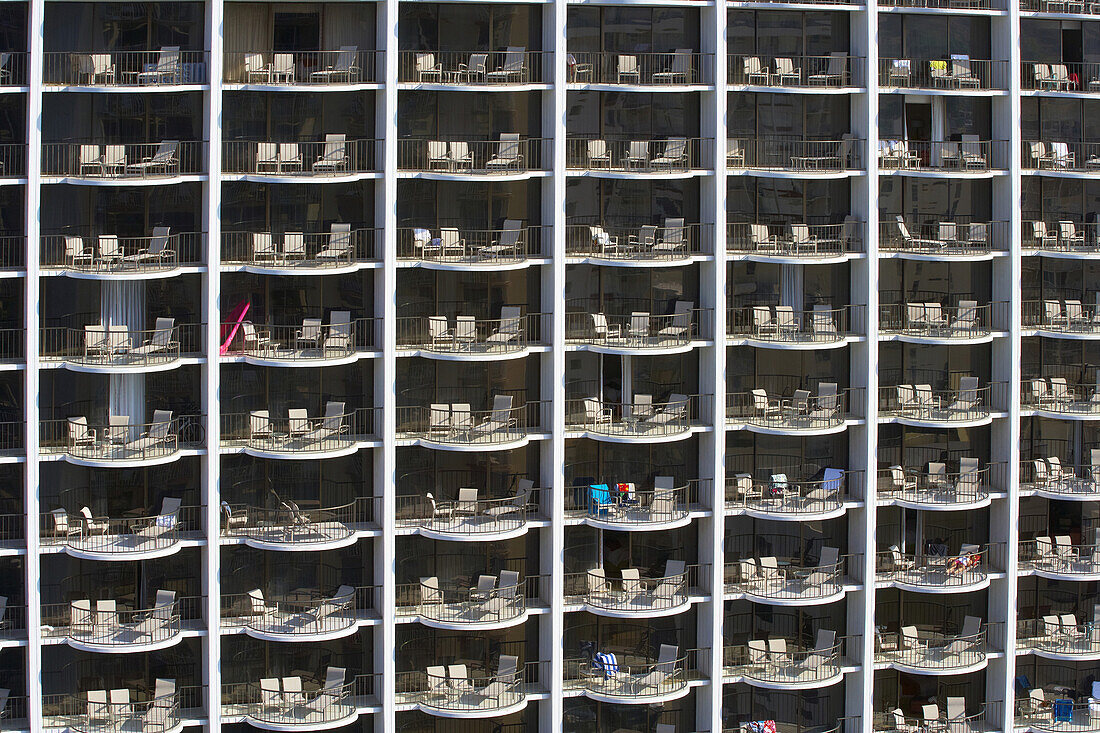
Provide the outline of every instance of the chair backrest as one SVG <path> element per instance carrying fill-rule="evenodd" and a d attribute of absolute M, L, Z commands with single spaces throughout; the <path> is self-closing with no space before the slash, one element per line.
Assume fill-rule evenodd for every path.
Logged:
<path fill-rule="evenodd" d="M 275 53 L 273 56 L 273 62 L 272 67 L 274 72 L 278 74 L 288 74 L 293 72 L 294 68 L 294 57 L 292 53 Z"/>
<path fill-rule="evenodd" d="M 609 153 L 606 141 L 601 139 L 587 140 L 587 154 L 590 159 L 596 159 L 608 157 Z"/>
<path fill-rule="evenodd" d="M 980 632 L 981 626 L 981 620 L 979 617 L 971 616 L 965 616 L 959 636 L 963 638 L 970 638 L 974 637 Z"/>
<path fill-rule="evenodd" d="M 341 133 L 330 133 L 325 135 L 325 142 L 323 152 L 323 158 L 328 161 L 345 159 L 347 152 L 346 136 Z"/>
<path fill-rule="evenodd" d="M 153 421 L 148 431 L 149 437 L 159 439 L 167 437 L 170 428 L 172 417 L 172 411 L 164 410 L 154 410 Z"/>
<path fill-rule="evenodd" d="M 506 50 L 503 71 L 513 72 L 522 70 L 525 52 L 525 47 L 508 46 Z"/>
<path fill-rule="evenodd" d="M 328 249 L 343 252 L 349 251 L 352 245 L 351 227 L 351 223 L 332 223 L 330 226 Z"/>
<path fill-rule="evenodd" d="M 619 74 L 626 73 L 633 74 L 638 72 L 638 61 L 637 56 L 631 55 L 618 55 L 617 60 L 617 69 Z"/>
<path fill-rule="evenodd" d="M 415 65 L 418 72 L 434 70 L 436 65 L 434 53 L 417 53 Z"/>
<path fill-rule="evenodd" d="M 503 159 L 517 159 L 520 154 L 520 137 L 518 133 L 501 133 L 498 148 L 497 157 Z"/>
<path fill-rule="evenodd" d="M 326 677 L 323 689 L 324 692 L 332 693 L 337 691 L 344 686 L 346 677 L 346 669 L 337 667 L 328 667 L 326 671 Z"/>
<path fill-rule="evenodd" d="M 349 70 L 354 66 L 357 53 L 357 46 L 352 45 L 341 47 L 334 65 L 334 69 L 340 71 L 345 71 Z"/>
<path fill-rule="evenodd" d="M 662 158 L 677 160 L 684 158 L 687 152 L 687 142 L 686 138 L 675 137 L 667 139 L 665 149 Z"/>
<path fill-rule="evenodd" d="M 161 48 L 158 59 L 157 66 L 157 71 L 170 71 L 174 70 L 178 67 L 180 59 L 180 46 L 166 46 Z"/>
<path fill-rule="evenodd" d="M 662 644 L 659 650 L 658 660 L 655 671 L 668 675 L 674 674 L 675 670 L 675 664 L 679 650 L 676 645 Z"/>
<path fill-rule="evenodd" d="M 446 141 L 430 140 L 432 141 L 428 141 L 428 157 L 430 161 L 448 160 L 448 145 Z"/>
<path fill-rule="evenodd" d="M 322 424 L 324 429 L 329 430 L 338 430 L 342 426 L 345 416 L 345 402 L 331 401 L 326 404 L 326 408 Z"/>
<path fill-rule="evenodd" d="M 839 548 L 826 546 L 821 548 L 819 560 L 819 567 L 829 570 L 833 570 L 839 561 Z"/>
<path fill-rule="evenodd" d="M 495 422 L 507 422 L 513 405 L 513 395 L 495 395 L 494 399 L 491 419 Z"/>

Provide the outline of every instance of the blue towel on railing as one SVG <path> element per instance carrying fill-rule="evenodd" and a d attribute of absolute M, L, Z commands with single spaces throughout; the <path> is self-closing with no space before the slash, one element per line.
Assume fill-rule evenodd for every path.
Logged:
<path fill-rule="evenodd" d="M 830 492 L 838 492 L 842 489 L 843 470 L 832 468 L 826 468 L 824 472 L 823 489 Z"/>
<path fill-rule="evenodd" d="M 614 504 L 608 484 L 594 484 L 589 487 L 591 500 L 589 510 L 590 514 L 598 514 L 605 511 L 603 507 Z"/>
<path fill-rule="evenodd" d="M 614 653 L 609 653 L 599 652 L 594 655 L 593 662 L 593 668 L 597 671 L 602 673 L 605 678 L 612 678 L 619 670 L 616 657 Z"/>

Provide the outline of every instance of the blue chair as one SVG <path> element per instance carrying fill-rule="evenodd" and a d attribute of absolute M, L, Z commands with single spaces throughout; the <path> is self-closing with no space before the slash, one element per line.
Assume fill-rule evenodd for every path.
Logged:
<path fill-rule="evenodd" d="M 1055 723 L 1060 722 L 1073 723 L 1073 700 L 1063 698 L 1054 700 L 1052 705 L 1053 713 L 1053 720 Z"/>
<path fill-rule="evenodd" d="M 592 515 L 606 514 L 609 510 L 606 508 L 614 504 L 608 484 L 593 484 L 589 486 L 590 497 L 589 512 Z"/>

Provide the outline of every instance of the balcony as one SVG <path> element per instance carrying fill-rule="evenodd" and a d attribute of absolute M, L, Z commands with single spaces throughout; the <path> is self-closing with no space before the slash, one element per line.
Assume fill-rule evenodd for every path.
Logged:
<path fill-rule="evenodd" d="M 430 715 L 446 718 L 474 718 L 503 716 L 522 710 L 527 705 L 527 695 L 537 684 L 539 661 L 521 665 L 517 656 L 499 654 L 496 671 L 483 667 L 471 667 L 466 664 L 430 666 L 423 672 L 398 672 L 396 684 L 397 688 L 396 697 L 398 704 L 411 703 Z"/>
<path fill-rule="evenodd" d="M 371 228 L 352 228 L 351 224 L 333 222 L 328 231 L 282 232 L 256 232 L 238 231 L 222 232 L 221 265 L 259 274 L 323 274 L 334 271 L 344 271 L 377 266 L 380 260 L 382 231 Z"/>
<path fill-rule="evenodd" d="M 713 249 L 709 224 L 685 224 L 685 218 L 664 218 L 661 225 L 634 223 L 625 221 L 616 223 L 602 220 L 585 224 L 575 223 L 577 218 L 570 218 L 566 228 L 566 256 L 590 264 L 653 267 L 685 265 L 702 259 Z"/>
<path fill-rule="evenodd" d="M 174 497 L 164 497 L 159 513 L 142 516 L 142 509 L 135 512 L 137 516 L 114 518 L 96 515 L 86 506 L 76 513 L 71 513 L 60 507 L 41 516 L 41 543 L 44 548 L 59 548 L 68 554 L 83 559 L 117 561 L 154 558 L 173 554 L 179 551 L 185 541 L 197 541 L 203 538 L 200 508 L 196 506 L 182 506 L 182 501 Z"/>
<path fill-rule="evenodd" d="M 159 142 L 116 144 L 58 142 L 42 144 L 42 175 L 46 178 L 81 181 L 132 184 L 144 182 L 155 183 L 202 175 L 206 142 L 193 141 L 163 140 Z"/>
<path fill-rule="evenodd" d="M 1042 220 L 1025 221 L 1022 246 L 1026 250 L 1033 250 L 1033 253 L 1057 257 L 1074 258 L 1088 258 L 1100 250 L 1100 236 L 1095 223 L 1066 220 L 1060 220 L 1054 225 Z"/>
<path fill-rule="evenodd" d="M 1079 623 L 1075 614 L 1050 614 L 1034 619 L 1018 618 L 1017 623 L 1017 642 L 1021 649 L 1028 649 L 1044 659 L 1063 661 L 1090 660 L 1100 659 L 1100 629 L 1094 630 L 1095 624 L 1091 622 Z"/>
<path fill-rule="evenodd" d="M 1030 690 L 1028 697 L 1016 698 L 1014 708 L 1014 725 L 1019 728 L 1027 729 L 1039 733 L 1093 733 L 1100 730 L 1100 701 L 1093 697 L 1077 702 L 1070 699 L 1062 700 L 1060 693 L 1057 700 L 1046 700 L 1042 687 Z M 1063 2 L 1047 2 L 1043 0 L 1043 6 L 1055 5 L 1066 6 Z"/>
<path fill-rule="evenodd" d="M 952 553 L 947 545 L 935 546 L 935 554 L 928 552 L 911 553 L 903 552 L 896 544 L 876 555 L 876 582 L 886 584 L 905 590 L 926 593 L 954 593 L 988 587 L 990 573 L 1004 565 L 1000 560 L 1004 549 L 1002 544 L 972 544 L 962 543 L 956 553 Z"/>
<path fill-rule="evenodd" d="M 567 54 L 567 79 L 569 84 L 584 88 L 601 87 L 660 89 L 670 87 L 704 87 L 712 83 L 709 71 L 711 54 L 696 53 L 691 48 L 680 48 L 671 52 L 659 53 L 575 52 Z"/>
<path fill-rule="evenodd" d="M 247 454 L 259 457 L 294 459 L 307 459 L 348 455 L 357 451 L 360 443 L 370 443 L 377 440 L 376 413 L 374 408 L 363 407 L 347 409 L 346 403 L 339 401 L 328 401 L 322 417 L 310 417 L 308 408 L 286 408 L 287 418 L 271 418 L 271 410 L 255 410 L 245 414 L 222 414 L 222 449 L 238 449 Z"/>
<path fill-rule="evenodd" d="M 1089 62 L 1042 63 L 1026 61 L 1021 64 L 1021 88 L 1025 91 L 1048 92 L 1066 92 L 1075 96 L 1081 93 L 1090 94 L 1100 92 L 1100 64 Z"/>
<path fill-rule="evenodd" d="M 847 216 L 843 224 L 790 224 L 785 227 L 763 223 L 727 223 L 727 252 L 735 259 L 745 259 L 754 261 L 788 263 L 837 263 L 856 258 L 863 251 L 862 240 L 863 225 Z"/>
<path fill-rule="evenodd" d="M 145 371 L 167 369 L 179 365 L 182 356 L 201 357 L 202 324 L 176 324 L 174 318 L 158 317 L 152 330 L 133 330 L 122 324 L 100 324 L 86 325 L 82 328 L 48 327 L 43 329 L 41 335 L 41 361 L 46 364 L 55 363 L 77 371 L 100 372 Z"/>
<path fill-rule="evenodd" d="M 261 51 L 225 52 L 223 80 L 227 85 L 269 86 L 358 87 L 378 81 L 376 57 L 378 53 L 371 50 L 360 50 L 357 46 L 352 45 L 333 50 L 281 52 Z"/>
<path fill-rule="evenodd" d="M 1057 142 L 1024 140 L 1021 145 L 1023 154 L 1022 167 L 1024 171 L 1034 171 L 1040 174 L 1080 177 L 1100 170 L 1100 142 L 1082 141 Z"/>
<path fill-rule="evenodd" d="M 1031 540 L 1020 540 L 1018 547 L 1019 569 L 1022 574 L 1034 574 L 1045 578 L 1081 581 L 1091 581 L 1100 580 L 1100 545 L 1083 544 L 1073 545 L 1070 535 L 1055 535 L 1052 541 L 1050 536 L 1038 536 Z"/>
<path fill-rule="evenodd" d="M 226 717 L 241 717 L 255 727 L 270 730 L 313 730 L 335 728 L 354 722 L 359 714 L 359 707 L 371 704 L 373 689 L 373 677 L 369 675 L 348 676 L 344 668 L 328 667 L 324 679 L 303 680 L 300 676 L 262 678 L 256 683 L 223 684 L 221 696 L 222 715 Z"/>
<path fill-rule="evenodd" d="M 979 469 L 979 459 L 972 457 L 959 457 L 956 470 L 948 472 L 945 463 L 940 461 L 928 462 L 924 470 L 896 465 L 878 470 L 878 500 L 913 509 L 952 511 L 975 508 L 989 505 L 991 488 L 1005 485 L 1006 464 L 1000 463 L 987 464 Z"/>
<path fill-rule="evenodd" d="M 834 308 L 829 304 L 815 304 L 812 310 L 797 310 L 787 305 L 754 305 L 728 308 L 727 313 L 727 334 L 732 341 L 743 340 L 751 345 L 769 348 L 814 349 L 843 346 L 858 339 L 865 329 L 863 305 L 848 305 Z"/>
<path fill-rule="evenodd" d="M 953 91 L 960 92 L 1003 91 L 1007 89 L 1008 62 L 970 59 L 966 54 L 952 54 L 948 59 L 915 59 L 879 58 L 879 86 L 888 90 L 918 89 L 924 91 Z"/>
<path fill-rule="evenodd" d="M 1058 456 L 1051 455 L 1047 457 L 1021 461 L 1020 472 L 1020 490 L 1029 490 L 1051 499 L 1089 501 L 1100 499 L 1100 449 L 1090 449 L 1090 465 L 1064 465 Z"/>
<path fill-rule="evenodd" d="M 459 270 L 485 268 L 504 270 L 527 266 L 530 260 L 543 258 L 544 227 L 526 224 L 522 220 L 504 218 L 501 229 L 477 229 L 461 226 L 440 227 L 436 237 L 430 227 L 402 227 L 397 230 L 397 259 L 412 265 L 444 270 Z"/>
<path fill-rule="evenodd" d="M 677 699 L 687 694 L 689 679 L 694 677 L 702 650 L 681 650 L 677 645 L 661 644 L 656 660 L 647 652 L 640 653 L 636 650 L 602 651 L 591 659 L 571 658 L 565 660 L 565 689 L 580 688 L 586 696 L 599 702 L 629 704 L 652 704 Z"/>
<path fill-rule="evenodd" d="M 954 634 L 941 627 L 919 627 L 915 625 L 901 626 L 898 632 L 876 632 L 875 663 L 889 665 L 899 671 L 918 674 L 943 675 L 961 674 L 984 668 L 987 662 L 986 651 L 988 624 L 983 624 L 980 618 L 966 615 L 961 626 Z"/>
<path fill-rule="evenodd" d="M 1056 13 L 1087 14 L 1091 15 L 1100 13 L 1100 3 L 1096 3 L 1085 0 L 1021 0 L 1021 10 L 1025 12 L 1040 13 Z"/>
<path fill-rule="evenodd" d="M 997 0 L 887 0 L 880 5 L 887 8 L 946 9 L 995 11 L 1004 9 Z"/>
<path fill-rule="evenodd" d="M 876 714 L 873 731 L 897 731 L 901 733 L 914 733 L 938 731 L 975 731 L 990 730 L 993 718 L 993 710 L 987 723 L 986 704 L 982 703 L 975 704 L 979 711 L 975 713 L 968 713 L 966 709 L 966 698 L 960 697 L 946 697 L 946 710 L 942 713 L 938 703 L 934 702 L 922 706 L 922 714 L 920 718 L 906 716 L 900 708 L 895 708 L 887 714 Z M 1000 711 L 1001 702 L 991 703 L 994 710 Z"/>
<path fill-rule="evenodd" d="M 350 177 L 372 177 L 378 170 L 376 149 L 380 142 L 372 139 L 349 139 L 344 133 L 327 133 L 323 141 L 300 140 L 293 142 L 230 140 L 223 142 L 222 173 L 230 175 L 230 180 L 258 180 L 301 179 L 307 181 L 346 180 Z"/>
<path fill-rule="evenodd" d="M 14 184 L 26 176 L 26 166 L 27 146 L 22 143 L 1 143 L 0 148 L 0 184 L 6 183 Z"/>
<path fill-rule="evenodd" d="M 577 399 L 568 399 L 565 406 L 567 431 L 580 432 L 598 440 L 609 440 L 613 442 L 652 442 L 674 438 L 687 438 L 700 420 L 701 396 L 671 393 L 662 401 L 654 401 L 651 394 L 636 393 L 627 401 L 606 401 L 596 397 Z"/>
<path fill-rule="evenodd" d="M 1049 299 L 1040 301 L 1023 301 L 1022 306 L 1022 324 L 1025 328 L 1046 336 L 1070 339 L 1093 339 L 1100 338 L 1100 305 L 1096 304 L 1083 305 L 1081 299 L 1069 299 L 1063 300 Z"/>
<path fill-rule="evenodd" d="M 303 319 L 300 325 L 257 325 L 248 320 L 222 323 L 223 345 L 219 355 L 224 359 L 241 360 L 248 363 L 272 366 L 310 366 L 320 363 L 349 363 L 378 350 L 377 344 L 381 342 L 381 320 L 373 318 L 352 318 L 351 311 L 329 311 L 326 325 L 323 318 L 311 317 Z"/>
<path fill-rule="evenodd" d="M 962 134 L 959 141 L 893 140 L 883 139 L 878 142 L 878 161 L 880 172 L 955 177 L 988 177 L 1005 169 L 1007 142 L 1002 140 L 982 140 L 976 134 Z"/>
<path fill-rule="evenodd" d="M 61 727 L 82 733 L 114 733 L 118 731 L 134 731 L 138 733 L 167 733 L 178 728 L 184 721 L 180 702 L 185 700 L 197 703 L 201 696 L 202 688 L 192 687 L 178 688 L 174 679 L 156 679 L 154 690 L 132 690 L 128 688 L 91 690 L 77 695 L 67 694 L 49 694 L 42 697 L 43 728 Z"/>
<path fill-rule="evenodd" d="M 693 301 L 676 300 L 671 314 L 654 315 L 650 312 L 655 302 L 644 298 L 626 298 L 605 302 L 598 298 L 570 300 L 566 305 L 565 331 L 567 345 L 599 353 L 615 354 L 682 353 L 689 351 L 710 331 L 710 310 L 695 308 Z M 617 313 L 607 306 L 615 307 L 621 313 Z M 639 308 L 632 310 L 626 315 L 628 308 Z"/>
<path fill-rule="evenodd" d="M 634 482 L 616 482 L 608 481 L 586 485 L 574 485 L 571 492 L 566 492 L 565 515 L 568 520 L 578 520 L 596 528 L 624 531 L 649 531 L 684 526 L 690 522 L 693 508 L 702 511 L 703 492 L 708 491 L 712 482 L 707 479 L 695 479 L 677 482 L 672 476 L 654 476 L 652 488 L 637 488 Z M 573 465 L 572 469 L 575 474 L 579 469 Z"/>
<path fill-rule="evenodd" d="M 699 575 L 704 566 L 694 565 L 688 566 L 683 560 L 668 560 L 663 570 L 651 575 L 642 575 L 639 568 L 622 568 L 618 578 L 608 577 L 602 565 L 580 573 L 567 573 L 565 577 L 565 600 L 567 604 L 582 604 L 586 610 L 596 615 L 615 618 L 658 617 L 677 614 L 689 608 L 691 591 L 699 586 Z"/>
<path fill-rule="evenodd" d="M 361 622 L 370 618 L 378 605 L 374 601 L 379 588 L 370 586 L 360 587 L 341 585 L 332 594 L 324 594 L 315 589 L 297 590 L 285 597 L 267 598 L 259 587 L 244 594 L 222 594 L 221 599 L 221 619 L 226 630 L 242 630 L 246 635 L 267 641 L 310 642 L 341 638 L 357 632 Z"/>
<path fill-rule="evenodd" d="M 417 615 L 421 623 L 429 627 L 447 629 L 497 629 L 515 626 L 528 620 L 528 602 L 539 600 L 539 588 L 545 577 L 535 576 L 524 577 L 520 571 L 504 569 L 499 572 L 499 577 L 489 574 L 478 575 L 474 586 L 455 580 L 440 581 L 437 576 L 421 577 L 418 583 L 399 584 L 397 588 L 397 613 L 401 616 Z"/>
<path fill-rule="evenodd" d="M 396 520 L 399 527 L 416 531 L 425 536 L 438 540 L 497 541 L 525 534 L 530 522 L 544 519 L 540 502 L 540 493 L 531 479 L 518 479 L 514 495 L 495 497 L 479 496 L 480 492 L 477 487 L 463 487 L 453 491 L 439 487 L 434 490 L 440 493 L 438 499 L 431 491 L 424 494 L 399 496 L 396 500 Z M 455 499 L 444 498 L 444 491 Z"/>
<path fill-rule="evenodd" d="M 524 46 L 510 46 L 504 51 L 477 50 L 473 51 L 398 51 L 398 82 L 424 88 L 474 87 L 488 89 L 514 89 L 518 87 L 542 84 L 542 71 L 545 61 L 551 56 L 540 51 L 528 51 Z"/>
<path fill-rule="evenodd" d="M 957 389 L 933 389 L 930 384 L 903 384 L 879 387 L 879 420 L 914 426 L 942 427 L 969 426 L 987 424 L 993 419 L 993 403 L 1002 403 L 1005 392 L 1005 383 L 997 382 L 980 387 L 978 377 L 968 376 L 959 376 Z"/>
<path fill-rule="evenodd" d="M 849 494 L 862 497 L 863 475 L 862 471 L 848 471 L 837 468 L 828 468 L 815 472 L 802 465 L 794 465 L 783 469 L 765 469 L 758 472 L 769 478 L 755 478 L 751 472 L 727 473 L 724 507 L 727 514 L 741 514 L 762 519 L 789 521 L 821 520 L 841 516 L 845 511 L 845 502 Z M 807 478 L 799 478 L 803 473 Z"/>
<path fill-rule="evenodd" d="M 890 303 L 880 305 L 879 330 L 881 336 L 892 337 L 899 341 L 910 343 L 979 343 L 991 341 L 994 335 L 994 324 L 1002 331 L 1007 331 L 1009 304 L 1003 301 L 990 304 L 979 305 L 978 301 L 959 299 L 956 306 L 944 306 L 937 300 L 922 302 Z M 929 293 L 925 296 L 939 297 L 934 293 Z"/>
<path fill-rule="evenodd" d="M 18 460 L 25 456 L 24 443 L 25 422 L 19 422 L 0 422 L 0 462 L 10 462 Z"/>
<path fill-rule="evenodd" d="M 206 64 L 206 52 L 201 50 L 181 50 L 179 46 L 166 46 L 156 50 L 139 51 L 49 52 L 44 54 L 42 75 L 45 86 L 109 88 L 128 87 L 152 88 L 165 86 L 202 85 L 207 83 Z"/>
<path fill-rule="evenodd" d="M 770 394 L 765 388 L 757 388 L 747 392 L 727 393 L 726 410 L 726 424 L 736 428 L 743 426 L 751 431 L 769 434 L 828 434 L 844 431 L 850 419 L 849 406 L 861 404 L 862 398 L 862 388 L 848 388 L 838 391 L 836 382 L 820 382 L 816 387 L 817 395 L 805 388 L 773 390 Z"/>
<path fill-rule="evenodd" d="M 1071 384 L 1066 377 L 1032 378 L 1025 376 L 1021 385 L 1023 409 L 1034 411 L 1037 415 L 1054 417 L 1067 420 L 1091 420 L 1100 419 L 1100 382 L 1081 384 Z M 1065 374 L 1083 372 L 1083 368 L 1066 365 L 1061 371 Z"/>
<path fill-rule="evenodd" d="M 789 89 L 804 93 L 827 91 L 842 91 L 847 94 L 864 87 L 863 72 L 865 58 L 850 56 L 845 51 L 836 51 L 828 55 L 775 57 L 730 54 L 728 60 L 728 83 L 733 86 L 765 87 L 771 89 Z"/>
<path fill-rule="evenodd" d="M 205 234 L 198 232 L 173 233 L 170 227 L 154 227 L 151 236 L 127 237 L 105 234 L 89 236 L 69 235 L 46 235 L 42 237 L 41 265 L 43 269 L 56 269 L 74 277 L 92 279 L 144 279 L 177 275 L 186 267 L 200 267 L 204 260 L 203 253 Z"/>
<path fill-rule="evenodd" d="M 11 51 L 0 54 L 0 86 L 9 87 L 22 87 L 27 85 L 28 54 L 25 52 Z"/>
<path fill-rule="evenodd" d="M 326 506 L 317 501 L 295 500 L 281 500 L 277 507 L 259 507 L 222 502 L 222 536 L 262 550 L 294 552 L 327 550 L 351 545 L 358 541 L 358 533 L 377 526 L 372 497 L 357 497 L 342 504 Z"/>
<path fill-rule="evenodd" d="M 860 153 L 864 142 L 846 134 L 837 139 L 807 140 L 773 137 L 727 138 L 726 163 L 728 173 L 746 172 L 751 175 L 757 175 L 761 173 L 791 175 L 801 178 L 856 176 L 862 167 Z"/>
<path fill-rule="evenodd" d="M 45 455 L 60 455 L 70 462 L 82 465 L 130 467 L 153 465 L 178 460 L 181 450 L 199 450 L 204 444 L 204 418 L 200 416 L 174 416 L 170 410 L 155 410 L 150 423 L 131 423 L 129 415 L 108 415 L 105 424 L 91 426 L 85 416 L 70 417 L 64 420 L 41 420 L 41 452 Z"/>
<path fill-rule="evenodd" d="M 985 260 L 1006 250 L 1005 243 L 1008 231 L 1008 222 L 971 222 L 966 224 L 955 222 L 921 223 L 898 214 L 893 221 L 880 222 L 880 249 L 904 259 L 927 260 L 954 259 Z"/>
<path fill-rule="evenodd" d="M 499 318 L 477 318 L 472 315 L 442 315 L 403 317 L 397 319 L 397 348 L 411 354 L 430 358 L 472 361 L 490 361 L 508 357 L 523 357 L 532 347 L 541 346 L 544 321 L 548 322 L 549 313 L 524 313 L 525 308 L 518 306 L 502 306 L 499 310 Z M 472 311 L 484 313 L 487 309 L 468 302 L 465 307 Z"/>
<path fill-rule="evenodd" d="M 841 681 L 845 667 L 857 664 L 846 658 L 845 648 L 859 641 L 859 637 L 844 637 L 837 639 L 835 630 L 819 629 L 813 646 L 804 646 L 799 641 L 777 636 L 761 639 L 748 640 L 745 645 L 724 645 L 723 677 L 740 677 L 751 686 L 769 689 L 809 689 L 825 687 Z"/>
<path fill-rule="evenodd" d="M 711 140 L 693 137 L 669 137 L 656 139 L 638 138 L 617 138 L 570 135 L 566 141 L 566 170 L 579 174 L 625 178 L 636 176 L 677 177 L 687 177 L 703 173 L 708 166 L 703 163 L 711 157 Z"/>
<path fill-rule="evenodd" d="M 550 143 L 550 139 L 522 136 L 518 133 L 500 133 L 498 140 L 402 138 L 397 140 L 397 165 L 400 172 L 414 174 L 418 177 L 441 178 L 464 178 L 472 176 L 482 176 L 524 178 L 533 173 L 541 173 L 543 169 L 543 153 Z"/>
<path fill-rule="evenodd" d="M 472 410 L 470 402 L 438 403 L 397 407 L 396 428 L 398 440 L 417 440 L 422 445 L 459 450 L 496 450 L 524 445 L 534 438 L 535 433 L 543 432 L 541 426 L 546 424 L 544 411 L 549 402 L 523 400 L 518 406 L 513 395 L 498 394 L 493 396 L 492 408 L 487 410 Z"/>
<path fill-rule="evenodd" d="M 177 598 L 173 590 L 157 590 L 153 607 L 141 609 L 119 608 L 115 600 L 97 600 L 81 599 L 59 604 L 43 604 L 42 609 L 43 639 L 60 639 L 81 651 L 115 653 L 144 652 L 166 648 L 180 642 L 184 631 L 198 631 L 202 626 L 201 597 Z"/>
<path fill-rule="evenodd" d="M 726 596 L 735 595 L 756 602 L 775 605 L 817 605 L 838 600 L 845 592 L 845 567 L 857 556 L 841 555 L 837 547 L 821 547 L 818 561 L 814 563 L 802 554 L 783 556 L 757 556 L 743 552 L 734 552 L 742 558 L 727 562 L 724 569 Z"/>

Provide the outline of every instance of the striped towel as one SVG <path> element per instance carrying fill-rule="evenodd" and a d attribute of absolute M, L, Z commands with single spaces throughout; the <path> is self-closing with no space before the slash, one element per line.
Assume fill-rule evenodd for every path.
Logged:
<path fill-rule="evenodd" d="M 593 668 L 602 672 L 605 678 L 612 678 L 619 670 L 616 657 L 614 653 L 595 653 L 593 660 Z"/>

